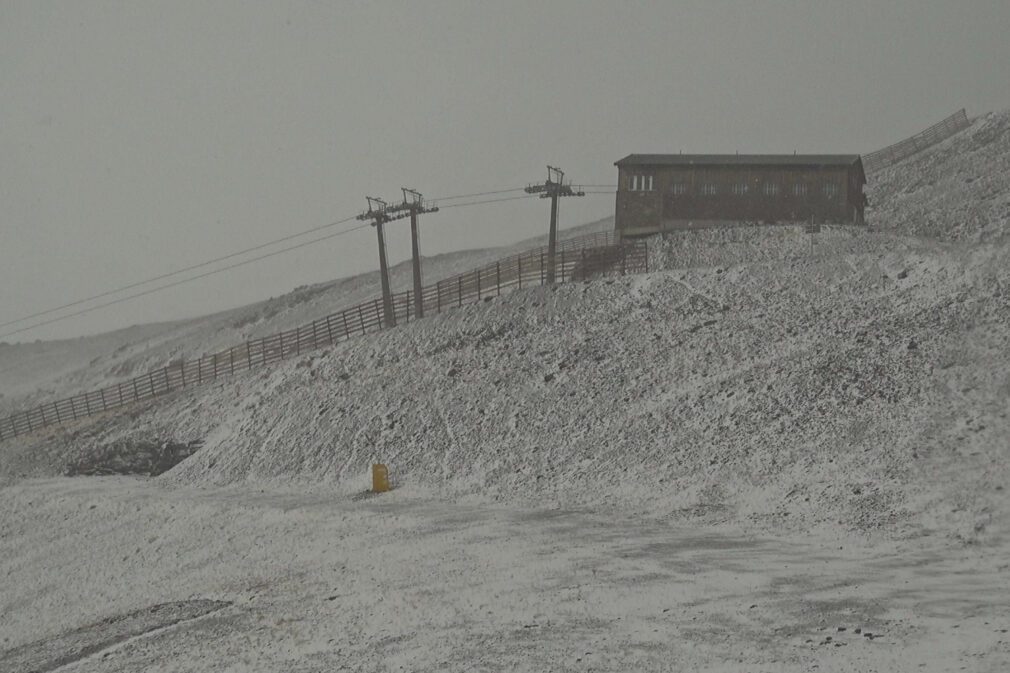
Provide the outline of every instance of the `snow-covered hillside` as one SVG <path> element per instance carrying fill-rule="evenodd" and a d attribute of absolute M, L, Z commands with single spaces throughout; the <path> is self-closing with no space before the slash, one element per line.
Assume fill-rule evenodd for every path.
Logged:
<path fill-rule="evenodd" d="M 800 227 L 748 227 L 677 234 L 650 240 L 650 274 L 522 290 L 114 412 L 0 444 L 0 670 L 389 670 L 894 671 L 1008 670 L 1010 514 L 1010 244 L 1000 210 L 1010 188 L 996 172 L 1006 159 L 1005 134 L 1007 115 L 996 115 L 874 179 L 871 228 L 827 227 L 812 237 Z M 181 349 L 220 347 L 255 329 L 278 330 L 376 292 L 374 275 L 313 288 L 211 318 L 58 344 L 6 347 L 5 366 L 25 366 L 30 352 L 54 392 L 104 382 L 121 368 L 157 365 Z M 388 463 L 395 488 L 382 496 L 367 493 L 370 463 Z M 504 251 L 480 251 L 443 258 L 441 272 L 454 273 Z M 989 178 L 995 192 L 981 200 L 976 182 L 952 178 L 958 169 Z M 69 474 L 157 474 L 161 476 L 24 479 Z M 31 368 L 18 385 L 32 388 Z"/>
<path fill-rule="evenodd" d="M 959 135 L 885 172 L 873 185 L 876 208 L 870 230 L 828 226 L 814 238 L 795 227 L 747 228 L 679 234 L 651 241 L 654 272 L 646 276 L 523 291 L 309 355 L 131 410 L 4 446 L 3 476 L 55 474 L 108 453 L 155 442 L 201 443 L 203 448 L 161 479 L 181 483 L 227 483 L 264 480 L 327 483 L 337 488 L 359 489 L 371 461 L 387 462 L 400 482 L 454 496 L 474 495 L 534 503 L 625 505 L 798 529 L 824 525 L 897 534 L 936 526 L 968 541 L 988 535 L 1005 504 L 1007 415 L 1010 255 L 992 211 L 971 227 L 990 242 L 967 235 L 956 216 L 975 196 L 975 181 L 933 178 L 966 166 L 976 175 L 991 175 L 1002 165 L 1009 114 L 987 116 Z M 949 209 L 935 216 L 953 218 L 941 237 L 915 237 L 919 202 L 942 187 Z M 195 330 L 207 340 L 224 318 Z M 988 201 L 1005 204 L 1010 185 L 1002 189 Z M 473 263 L 489 250 L 453 260 Z"/>
<path fill-rule="evenodd" d="M 1004 238 L 1010 226 L 1010 112 L 1002 111 L 980 117 L 967 129 L 929 149 L 871 176 L 868 188 L 870 207 L 867 212 L 868 222 L 873 226 L 903 233 L 946 240 L 987 241 Z"/>
<path fill-rule="evenodd" d="M 133 327 L 104 334 L 62 341 L 9 344 L 0 343 L 0 415 L 96 388 L 165 366 L 176 358 L 195 359 L 206 353 L 219 351 L 252 338 L 258 338 L 296 327 L 341 309 L 373 298 L 380 293 L 379 273 L 373 272 L 317 285 L 302 287 L 262 302 L 190 320 Z M 547 237 L 536 237 L 502 248 L 475 249 L 424 257 L 423 266 L 426 282 L 461 273 L 501 257 L 543 244 Z M 391 280 L 394 290 L 409 288 L 411 283 L 411 266 L 409 260 L 391 267 Z M 561 238 L 612 229 L 612 218 L 563 230 Z"/>
<path fill-rule="evenodd" d="M 1010 251 L 994 246 L 963 250 L 884 237 L 885 254 L 796 255 L 783 262 L 662 271 L 646 276 L 520 292 L 317 353 L 205 389 L 187 391 L 147 409 L 54 434 L 42 444 L 22 444 L 19 460 L 8 454 L 7 467 L 28 474 L 50 473 L 105 446 L 156 439 L 205 442 L 203 448 L 164 478 L 183 483 L 290 480 L 359 486 L 370 462 L 388 462 L 398 480 L 451 495 L 479 494 L 528 503 L 624 505 L 746 519 L 759 526 L 807 527 L 837 522 L 861 531 L 942 524 L 966 539 L 985 534 L 996 490 L 1008 477 L 1000 439 L 1010 433 L 1004 390 L 1010 381 L 1006 339 L 1010 332 L 1010 310 L 1002 293 L 1010 290 Z M 847 244 L 850 234 L 822 234 Z"/>

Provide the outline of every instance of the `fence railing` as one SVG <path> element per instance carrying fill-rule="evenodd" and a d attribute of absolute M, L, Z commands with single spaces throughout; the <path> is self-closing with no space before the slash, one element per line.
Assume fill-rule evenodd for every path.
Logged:
<path fill-rule="evenodd" d="M 119 383 L 49 403 L 0 419 L 0 441 L 53 425 L 76 420 L 228 376 L 244 370 L 260 367 L 315 349 L 384 329 L 382 298 L 378 298 L 329 315 L 294 329 L 257 339 L 190 361 L 177 361 L 167 366 Z M 513 288 L 543 285 L 547 279 L 547 249 L 541 247 L 502 259 L 474 270 L 448 278 L 422 288 L 423 313 L 427 314 L 440 312 L 502 293 Z M 622 242 L 610 231 L 559 241 L 555 261 L 556 283 L 584 280 L 598 275 L 647 272 L 648 252 L 644 241 Z M 394 315 L 398 324 L 417 320 L 413 291 L 393 294 Z"/>
<path fill-rule="evenodd" d="M 964 108 L 956 113 L 923 131 L 906 139 L 877 151 L 862 156 L 864 171 L 869 174 L 898 162 L 944 140 L 970 125 Z"/>

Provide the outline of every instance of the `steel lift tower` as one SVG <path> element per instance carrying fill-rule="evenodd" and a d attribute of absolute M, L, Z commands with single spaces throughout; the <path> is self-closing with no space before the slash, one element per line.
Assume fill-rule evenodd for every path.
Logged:
<path fill-rule="evenodd" d="M 532 194 L 539 193 L 541 198 L 551 198 L 551 217 L 550 221 L 546 279 L 546 284 L 554 284 L 556 275 L 555 261 L 557 242 L 558 201 L 559 197 L 580 197 L 586 195 L 582 190 L 577 191 L 572 188 L 571 184 L 564 184 L 564 172 L 559 168 L 548 166 L 548 180 L 542 184 L 530 185 L 525 188 L 526 193 Z"/>

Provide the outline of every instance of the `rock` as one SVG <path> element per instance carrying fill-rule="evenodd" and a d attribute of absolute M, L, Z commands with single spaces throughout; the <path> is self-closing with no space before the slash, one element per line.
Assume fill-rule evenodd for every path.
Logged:
<path fill-rule="evenodd" d="M 544 375 L 544 382 L 547 383 L 551 382 L 555 377 L 555 374 L 551 373 L 547 373 L 549 374 Z"/>
<path fill-rule="evenodd" d="M 906 269 L 907 270 L 903 270 L 897 274 L 897 278 L 899 279 L 903 279 L 907 278 L 908 274 L 908 270 Z"/>
<path fill-rule="evenodd" d="M 917 342 L 913 339 L 912 339 L 908 342 L 907 346 L 907 350 L 917 350 L 918 346 Z"/>

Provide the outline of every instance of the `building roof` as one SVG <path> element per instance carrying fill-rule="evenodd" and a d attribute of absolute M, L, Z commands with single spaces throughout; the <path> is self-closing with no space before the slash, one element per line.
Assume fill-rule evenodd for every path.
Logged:
<path fill-rule="evenodd" d="M 778 166 L 801 167 L 849 167 L 861 161 L 860 155 L 822 155 L 732 154 L 632 154 L 614 163 L 619 167 L 628 166 Z"/>

